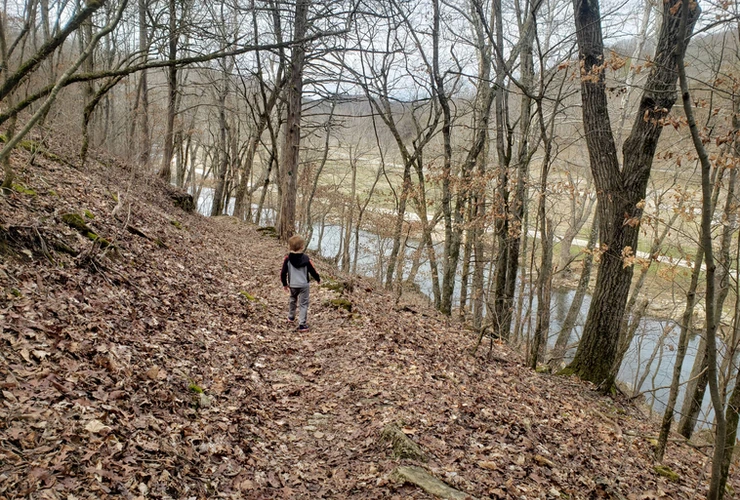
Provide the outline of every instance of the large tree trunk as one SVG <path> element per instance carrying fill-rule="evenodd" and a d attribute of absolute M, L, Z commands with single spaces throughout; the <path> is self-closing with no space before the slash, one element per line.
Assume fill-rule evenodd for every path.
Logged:
<path fill-rule="evenodd" d="M 686 46 L 679 39 L 680 9 L 674 8 L 681 0 L 670 0 L 663 4 L 663 21 L 651 72 L 648 77 L 632 131 L 623 148 L 624 164 L 620 167 L 608 112 L 605 79 L 604 49 L 598 0 L 574 0 L 574 7 L 580 60 L 582 65 L 581 84 L 584 126 L 592 173 L 597 191 L 601 241 L 604 251 L 598 271 L 594 294 L 581 341 L 573 361 L 566 370 L 596 384 L 604 391 L 609 391 L 614 383 L 613 367 L 617 352 L 621 319 L 624 313 L 633 274 L 633 266 L 624 266 L 624 258 L 631 256 L 636 249 L 647 184 L 658 140 L 663 128 L 663 119 L 671 110 L 676 100 L 677 62 Z M 691 34 L 698 12 L 697 8 L 691 18 L 687 33 Z"/>
<path fill-rule="evenodd" d="M 227 122 L 226 111 L 226 101 L 229 89 L 228 80 L 227 76 L 230 72 L 232 64 L 223 65 L 224 75 L 218 97 L 219 127 L 219 159 L 216 174 L 216 182 L 210 216 L 218 216 L 224 214 L 224 198 L 226 191 L 226 177 L 231 158 L 229 150 L 229 126 Z"/>
<path fill-rule="evenodd" d="M 474 328 L 479 329 L 482 324 L 484 307 L 484 270 L 486 265 L 484 240 L 485 230 L 486 201 L 485 176 L 489 151 L 489 126 L 492 102 L 495 95 L 494 90 L 490 82 L 493 64 L 492 55 L 492 44 L 486 43 L 489 26 L 484 14 L 482 0 L 472 0 L 471 5 L 472 17 L 474 21 L 474 26 L 479 64 L 478 69 L 478 81 L 475 104 L 473 111 L 474 121 L 478 137 L 482 144 L 481 150 L 475 161 L 474 169 L 478 176 L 473 185 L 471 196 L 472 229 L 473 251 L 475 260 L 473 266 L 473 275 L 471 285 L 471 302 Z"/>
<path fill-rule="evenodd" d="M 145 69 L 140 72 L 140 77 L 138 89 L 140 102 L 140 107 L 137 114 L 133 122 L 139 121 L 139 143 L 136 149 L 139 153 L 137 158 L 140 165 L 145 166 L 148 164 L 151 152 L 151 148 L 149 126 L 149 114 L 148 85 L 147 70 Z M 147 55 L 149 50 L 147 27 L 147 0 L 138 0 L 139 38 L 139 50 L 144 59 L 148 59 Z"/>
<path fill-rule="evenodd" d="M 452 306 L 452 298 L 454 290 L 456 272 L 458 264 L 461 234 L 459 220 L 459 213 L 455 213 L 453 222 L 451 185 L 452 169 L 452 143 L 451 139 L 452 121 L 451 109 L 444 86 L 444 80 L 440 72 L 439 63 L 440 12 L 439 7 L 439 0 L 433 0 L 433 28 L 432 32 L 433 46 L 433 65 L 434 89 L 442 111 L 443 162 L 442 173 L 442 209 L 444 217 L 444 232 L 445 236 L 444 245 L 443 272 L 441 293 L 440 310 L 443 314 L 450 315 Z"/>
<path fill-rule="evenodd" d="M 177 95 L 177 67 L 175 63 L 177 56 L 177 48 L 179 36 L 177 29 L 177 21 L 176 0 L 169 0 L 168 5 L 169 24 L 168 43 L 169 52 L 168 56 L 170 63 L 168 67 L 168 100 L 166 124 L 166 128 L 164 138 L 163 155 L 159 175 L 165 182 L 170 182 L 171 176 L 171 164 L 174 148 L 174 125 L 176 113 Z"/>
<path fill-rule="evenodd" d="M 494 0 L 493 5 L 496 28 L 497 61 L 495 106 L 496 126 L 496 146 L 498 161 L 497 187 L 494 199 L 495 221 L 495 233 L 497 237 L 497 254 L 495 259 L 496 265 L 493 305 L 493 326 L 495 334 L 500 338 L 509 340 L 513 297 L 507 296 L 508 264 L 511 258 L 509 254 L 510 246 L 509 223 L 509 171 L 511 156 L 511 137 L 509 133 L 507 93 L 502 91 L 505 76 L 503 56 L 501 49 L 503 45 L 503 25 L 501 0 Z"/>
<path fill-rule="evenodd" d="M 281 158 L 280 175 L 282 190 L 280 204 L 279 220 L 277 230 L 281 239 L 286 240 L 293 235 L 295 228 L 297 187 L 301 132 L 303 72 L 305 61 L 305 48 L 302 42 L 292 47 L 291 62 L 287 86 L 287 113 Z M 308 11 L 311 0 L 297 0 L 296 5 L 293 40 L 298 41 L 304 39 L 308 29 Z"/>
<path fill-rule="evenodd" d="M 585 296 L 588 290 L 593 263 L 593 252 L 598 234 L 598 211 L 593 220 L 583 260 L 583 266 L 574 297 L 556 341 L 548 363 L 553 368 L 564 365 L 563 359 L 566 353 L 569 339 L 577 321 Z"/>

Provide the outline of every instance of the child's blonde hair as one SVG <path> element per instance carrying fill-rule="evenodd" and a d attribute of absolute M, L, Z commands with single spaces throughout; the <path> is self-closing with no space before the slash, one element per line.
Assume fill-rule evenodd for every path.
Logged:
<path fill-rule="evenodd" d="M 293 235 L 295 236 L 290 237 L 288 241 L 288 245 L 291 252 L 300 253 L 304 248 L 305 244 L 305 240 L 302 236 L 298 235 Z"/>

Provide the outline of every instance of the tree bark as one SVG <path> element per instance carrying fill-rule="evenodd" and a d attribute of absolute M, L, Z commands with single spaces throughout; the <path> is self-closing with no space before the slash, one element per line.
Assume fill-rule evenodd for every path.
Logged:
<path fill-rule="evenodd" d="M 146 166 L 149 162 L 151 151 L 151 147 L 149 127 L 149 106 L 147 70 L 143 69 L 140 74 L 139 89 L 140 109 L 138 113 L 139 127 L 139 144 L 137 149 L 139 152 L 138 159 L 140 166 Z M 139 50 L 145 61 L 148 60 L 148 52 L 149 48 L 146 17 L 147 5 L 147 0 L 138 0 L 139 36 Z"/>
<path fill-rule="evenodd" d="M 610 391 L 614 381 L 613 369 L 618 347 L 620 321 L 624 313 L 634 268 L 624 265 L 624 258 L 632 255 L 637 246 L 642 208 L 652 163 L 663 126 L 663 119 L 671 110 L 676 100 L 677 62 L 686 48 L 679 38 L 680 10 L 674 7 L 682 0 L 670 0 L 663 4 L 663 21 L 651 72 L 648 77 L 632 131 L 623 148 L 624 164 L 620 167 L 608 113 L 606 91 L 604 49 L 598 0 L 574 0 L 574 6 L 581 71 L 581 88 L 584 126 L 591 168 L 597 192 L 601 242 L 604 249 L 598 271 L 594 294 L 581 341 L 574 359 L 566 370 L 594 383 L 604 392 Z M 687 27 L 690 34 L 699 11 L 695 11 Z"/>
<path fill-rule="evenodd" d="M 278 226 L 277 230 L 280 238 L 286 240 L 294 234 L 296 214 L 297 182 L 300 151 L 302 103 L 303 73 L 306 55 L 304 43 L 296 43 L 292 49 L 287 88 L 287 113 L 281 157 L 280 175 L 282 188 Z M 296 5 L 293 38 L 294 42 L 304 39 L 308 29 L 308 13 L 310 0 L 297 0 Z"/>
<path fill-rule="evenodd" d="M 583 261 L 583 266 L 574 297 L 572 302 L 557 338 L 548 364 L 552 367 L 562 366 L 563 361 L 571 334 L 580 313 L 584 298 L 588 290 L 593 264 L 593 252 L 598 235 L 598 210 L 592 223 Z"/>
<path fill-rule="evenodd" d="M 174 125 L 176 113 L 177 95 L 177 68 L 176 64 L 179 35 L 177 28 L 177 19 L 176 0 L 168 0 L 169 29 L 168 36 L 168 57 L 169 61 L 167 82 L 168 86 L 168 100 L 166 122 L 166 128 L 164 136 L 163 154 L 162 161 L 159 172 L 159 177 L 169 183 L 171 178 L 171 164 L 174 148 Z"/>
<path fill-rule="evenodd" d="M 693 143 L 701 165 L 702 212 L 701 217 L 701 244 L 704 251 L 706 266 L 706 284 L 705 299 L 706 321 L 706 348 L 708 385 L 715 416 L 715 444 L 712 462 L 712 472 L 710 482 L 708 500 L 720 500 L 725 492 L 720 488 L 722 465 L 724 461 L 725 449 L 724 445 L 727 434 L 727 424 L 718 385 L 716 338 L 717 321 L 715 295 L 716 284 L 715 279 L 716 265 L 713 255 L 711 225 L 712 199 L 711 164 L 698 130 L 693 110 L 684 63 L 685 47 L 692 31 L 693 23 L 700 11 L 698 4 L 691 5 L 689 0 L 681 0 L 679 36 L 678 70 L 683 106 Z"/>

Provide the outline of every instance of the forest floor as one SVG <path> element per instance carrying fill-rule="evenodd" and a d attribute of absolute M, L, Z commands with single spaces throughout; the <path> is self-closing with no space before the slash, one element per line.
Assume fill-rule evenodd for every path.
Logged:
<path fill-rule="evenodd" d="M 60 161 L 56 155 L 19 150 L 12 159 L 18 176 L 14 191 L 0 201 L 0 498 L 366 498 L 434 498 L 424 490 L 399 478 L 398 466 L 418 466 L 456 490 L 449 498 L 704 498 L 708 481 L 709 450 L 672 440 L 663 464 L 677 475 L 659 474 L 651 455 L 657 425 L 629 403 L 602 396 L 590 384 L 531 371 L 504 345 L 483 346 L 474 355 L 475 335 L 409 296 L 398 299 L 369 280 L 342 274 L 324 262 L 315 262 L 325 284 L 311 287 L 310 332 L 300 334 L 286 320 L 287 297 L 277 278 L 285 250 L 276 239 L 230 217 L 207 218 L 175 208 L 164 183 L 111 160 L 94 162 L 80 171 Z M 394 453 L 405 440 L 418 446 L 425 458 L 396 458 Z M 395 440 L 380 439 L 390 423 L 397 426 Z M 733 467 L 731 484 L 738 491 L 740 478 Z"/>

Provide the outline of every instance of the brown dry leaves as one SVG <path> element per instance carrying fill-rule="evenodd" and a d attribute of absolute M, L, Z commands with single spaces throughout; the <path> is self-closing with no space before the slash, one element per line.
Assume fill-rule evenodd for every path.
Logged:
<path fill-rule="evenodd" d="M 467 354 L 475 339 L 419 303 L 401 307 L 371 282 L 355 278 L 353 292 L 346 292 L 356 315 L 322 305 L 336 293 L 313 285 L 309 315 L 310 332 L 299 334 L 284 320 L 286 300 L 277 278 L 284 251 L 278 243 L 229 218 L 210 219 L 186 214 L 170 206 L 157 182 L 114 167 L 97 166 L 84 173 L 37 159 L 41 165 L 26 167 L 19 176 L 38 196 L 16 194 L 0 200 L 0 227 L 35 227 L 41 236 L 55 235 L 81 252 L 77 258 L 55 252 L 53 264 L 28 240 L 32 260 L 21 253 L 0 263 L 0 404 L 0 497 L 99 498 L 116 495 L 126 498 L 426 498 L 421 490 L 392 482 L 389 474 L 398 464 L 378 438 L 385 424 L 395 422 L 432 457 L 425 467 L 453 487 L 480 498 L 617 498 L 685 498 L 705 490 L 707 458 L 674 443 L 665 462 L 682 477 L 674 484 L 653 473 L 648 438 L 656 429 L 632 408 L 600 397 L 582 383 L 532 373 L 504 346 L 496 346 L 496 361 Z M 115 255 L 100 257 L 100 249 L 59 222 L 60 214 L 87 210 L 95 216 L 87 223 L 116 246 Z M 122 193 L 124 210 L 113 216 L 116 191 Z M 125 230 L 128 223 L 164 245 Z M 325 277 L 337 273 L 319 261 L 319 272 Z M 240 290 L 258 298 L 247 301 Z"/>

